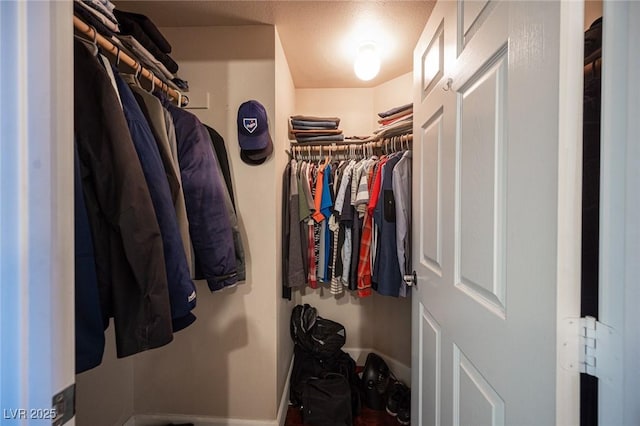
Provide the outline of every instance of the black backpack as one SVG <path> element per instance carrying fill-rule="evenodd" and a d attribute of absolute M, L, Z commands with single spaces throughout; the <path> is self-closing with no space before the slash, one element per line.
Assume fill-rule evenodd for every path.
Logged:
<path fill-rule="evenodd" d="M 290 323 L 290 333 L 294 344 L 316 356 L 322 358 L 330 357 L 336 354 L 343 346 L 346 340 L 346 331 L 344 326 L 334 321 L 323 318 L 318 315 L 316 308 L 306 304 L 295 306 L 292 312 Z"/>

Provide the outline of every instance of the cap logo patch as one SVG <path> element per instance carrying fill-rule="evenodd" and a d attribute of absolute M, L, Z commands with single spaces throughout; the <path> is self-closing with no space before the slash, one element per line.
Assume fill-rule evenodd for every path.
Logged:
<path fill-rule="evenodd" d="M 252 133 L 256 130 L 257 126 L 257 118 L 243 118 L 243 125 L 246 130 L 250 133 Z"/>

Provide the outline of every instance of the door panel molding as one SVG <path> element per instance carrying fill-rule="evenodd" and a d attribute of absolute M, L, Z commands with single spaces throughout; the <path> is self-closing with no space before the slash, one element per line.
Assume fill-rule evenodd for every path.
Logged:
<path fill-rule="evenodd" d="M 506 162 L 506 131 L 507 65 L 508 47 L 505 43 L 457 92 L 455 215 L 455 231 L 454 283 L 457 287 L 473 299 L 503 319 L 506 318 Z"/>
<path fill-rule="evenodd" d="M 469 42 L 485 22 L 495 6 L 497 2 L 493 0 L 474 1 L 464 0 L 458 0 L 457 17 L 457 55 L 460 55 Z"/>
<path fill-rule="evenodd" d="M 427 47 L 422 54 L 421 65 L 422 98 L 423 102 L 442 77 L 444 72 L 444 20 L 442 20 L 439 25 Z"/>
<path fill-rule="evenodd" d="M 442 339 L 441 332 L 441 328 L 439 324 L 422 303 L 420 303 L 420 328 L 419 357 L 420 361 L 419 368 L 419 381 L 418 390 L 420 403 L 418 409 L 418 420 L 417 424 L 424 426 L 439 426 L 441 423 L 441 415 L 440 411 L 441 399 L 441 364 L 442 366 L 441 358 L 442 354 L 441 345 Z"/>
<path fill-rule="evenodd" d="M 505 426 L 505 405 L 504 401 L 491 385 L 454 342 L 453 347 L 453 409 L 453 426 L 476 424 L 496 426 Z M 464 417 L 466 412 L 474 413 L 474 419 Z M 477 391 L 476 395 L 471 394 L 472 391 Z M 484 407 L 479 405 L 486 402 Z M 469 409 L 465 410 L 463 405 Z M 481 417 L 483 413 L 486 417 Z"/>
<path fill-rule="evenodd" d="M 442 204 L 441 199 L 442 185 L 441 181 L 443 129 L 443 107 L 441 106 L 421 127 L 422 132 L 420 141 L 421 147 L 421 164 L 426 165 L 420 168 L 421 182 L 420 201 L 423 214 L 420 218 L 420 262 L 438 276 L 442 277 L 442 233 L 441 218 Z"/>

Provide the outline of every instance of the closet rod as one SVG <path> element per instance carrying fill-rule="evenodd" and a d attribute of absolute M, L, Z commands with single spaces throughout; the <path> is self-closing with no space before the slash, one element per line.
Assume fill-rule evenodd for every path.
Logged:
<path fill-rule="evenodd" d="M 154 86 L 161 88 L 182 107 L 188 105 L 188 98 L 177 91 L 171 88 L 147 69 L 142 66 L 140 62 L 126 54 L 122 50 L 100 34 L 91 26 L 87 24 L 74 15 L 73 20 L 75 29 L 84 34 L 91 40 L 95 40 L 96 43 L 115 57 L 119 56 L 119 60 L 135 70 L 141 69 L 139 74 L 154 84 Z"/>
<path fill-rule="evenodd" d="M 413 134 L 406 134 L 394 137 L 374 140 L 375 141 L 347 141 L 335 143 L 336 142 L 314 143 L 313 142 L 307 143 L 291 143 L 291 148 L 299 152 L 303 152 L 309 150 L 326 150 L 332 152 L 347 150 L 353 148 L 366 148 L 381 147 L 386 143 L 392 143 L 395 137 L 397 142 L 413 142 Z"/>

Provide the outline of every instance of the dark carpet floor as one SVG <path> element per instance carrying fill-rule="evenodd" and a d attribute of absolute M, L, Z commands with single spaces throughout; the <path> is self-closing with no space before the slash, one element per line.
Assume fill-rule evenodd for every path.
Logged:
<path fill-rule="evenodd" d="M 400 426 L 395 417 L 390 416 L 386 411 L 377 411 L 364 407 L 363 408 L 360 415 L 355 419 L 353 426 Z M 306 426 L 302 421 L 302 420 L 299 408 L 289 407 L 285 423 L 285 426 Z"/>

